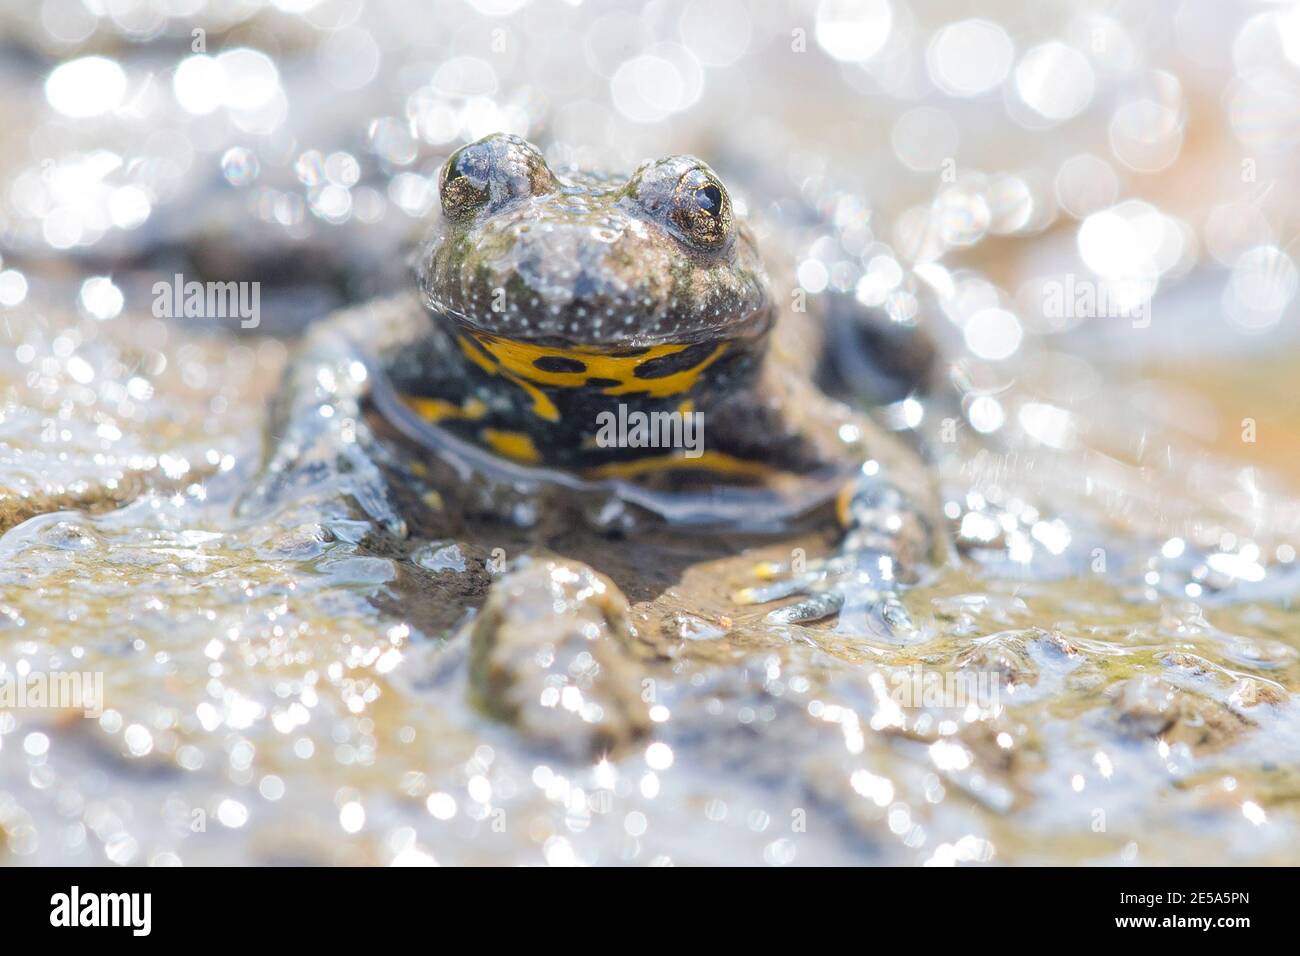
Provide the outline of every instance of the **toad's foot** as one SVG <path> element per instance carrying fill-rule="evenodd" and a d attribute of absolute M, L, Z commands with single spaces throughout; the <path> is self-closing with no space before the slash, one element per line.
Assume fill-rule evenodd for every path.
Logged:
<path fill-rule="evenodd" d="M 799 595 L 803 599 L 768 613 L 767 622 L 776 625 L 802 624 L 839 614 L 842 628 L 895 642 L 910 643 L 918 633 L 898 595 L 901 587 L 914 582 L 935 551 L 935 527 L 923 508 L 883 475 L 879 462 L 869 461 L 841 493 L 836 510 L 846 532 L 832 557 L 800 563 L 760 565 L 755 571 L 770 583 L 742 589 L 733 596 L 739 604 L 759 604 Z"/>

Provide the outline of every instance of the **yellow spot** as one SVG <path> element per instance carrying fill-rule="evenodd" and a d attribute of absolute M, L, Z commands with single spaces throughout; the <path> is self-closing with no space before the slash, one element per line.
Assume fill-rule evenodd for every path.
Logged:
<path fill-rule="evenodd" d="M 488 356 L 484 355 L 475 344 L 463 336 L 458 336 L 458 342 L 462 350 L 472 361 L 489 374 L 497 374 L 497 368 Z"/>
<path fill-rule="evenodd" d="M 850 481 L 844 485 L 837 495 L 835 511 L 837 519 L 842 528 L 850 527 L 851 518 L 849 509 L 852 502 L 857 481 Z"/>
<path fill-rule="evenodd" d="M 587 470 L 586 475 L 596 478 L 624 478 L 664 471 L 688 469 L 713 471 L 724 474 L 743 475 L 753 477 L 768 477 L 776 471 L 765 463 L 745 460 L 724 453 L 707 451 L 697 457 L 688 459 L 682 452 L 621 462 L 613 462 Z"/>
<path fill-rule="evenodd" d="M 558 422 L 561 417 L 557 407 L 540 389 L 528 382 L 517 379 L 513 376 L 506 375 L 529 395 L 533 402 L 532 411 L 539 417 L 551 422 Z"/>
<path fill-rule="evenodd" d="M 469 398 L 460 406 L 442 399 L 425 397 L 402 396 L 404 403 L 423 419 L 432 422 L 438 422 L 450 419 L 461 419 L 476 420 L 481 418 L 486 414 L 487 408 L 479 399 Z"/>
<path fill-rule="evenodd" d="M 489 374 L 494 375 L 500 374 L 524 390 L 533 401 L 532 411 L 539 417 L 552 422 L 559 421 L 560 417 L 559 411 L 551 400 L 535 386 L 499 366 L 474 343 L 462 335 L 458 339 L 461 349 L 472 361 Z"/>
<path fill-rule="evenodd" d="M 534 464 L 540 462 L 541 457 L 530 437 L 524 433 L 485 428 L 480 433 L 482 439 L 495 451 L 503 456 L 523 463 Z"/>

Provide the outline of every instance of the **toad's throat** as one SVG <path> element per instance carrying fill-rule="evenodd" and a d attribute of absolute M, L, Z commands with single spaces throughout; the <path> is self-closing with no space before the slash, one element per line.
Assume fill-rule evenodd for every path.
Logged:
<path fill-rule="evenodd" d="M 556 347 L 516 341 L 480 332 L 459 332 L 456 339 L 463 355 L 486 374 L 502 377 L 529 395 L 532 415 L 553 423 L 561 418 L 559 408 L 548 392 L 555 390 L 586 390 L 601 396 L 663 400 L 695 392 L 707 370 L 724 357 L 733 344 L 729 341 L 689 344 L 662 344 L 639 348 L 607 350 L 584 346 Z"/>
<path fill-rule="evenodd" d="M 733 454 L 731 435 L 713 431 L 714 413 L 725 402 L 742 402 L 753 386 L 766 351 L 766 336 L 760 334 L 693 342 L 662 342 L 642 346 L 525 342 L 467 326 L 445 315 L 433 315 L 434 337 L 445 344 L 435 350 L 438 362 L 421 366 L 430 371 L 404 380 L 397 388 L 407 408 L 428 423 L 464 436 L 504 457 L 526 464 L 545 464 L 599 477 L 628 474 L 642 476 L 644 459 L 658 459 L 661 468 L 683 467 L 730 475 L 734 479 L 757 480 L 757 473 Z M 608 423 L 634 423 L 644 418 L 661 427 L 667 418 L 701 447 L 638 441 L 633 428 L 626 439 L 610 444 Z"/>

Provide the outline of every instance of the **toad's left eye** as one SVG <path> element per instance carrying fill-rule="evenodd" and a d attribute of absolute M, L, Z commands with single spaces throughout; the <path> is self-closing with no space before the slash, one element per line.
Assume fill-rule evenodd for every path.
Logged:
<path fill-rule="evenodd" d="M 704 169 L 696 168 L 686 173 L 678 183 L 670 216 L 688 242 L 700 248 L 714 249 L 724 244 L 730 235 L 732 220 L 731 202 L 723 186 Z"/>

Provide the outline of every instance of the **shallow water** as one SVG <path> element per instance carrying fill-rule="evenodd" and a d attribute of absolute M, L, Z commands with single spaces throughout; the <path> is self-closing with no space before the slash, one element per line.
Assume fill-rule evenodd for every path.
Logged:
<path fill-rule="evenodd" d="M 154 118 L 173 138 L 140 146 L 141 158 L 190 143 L 189 174 L 141 181 L 158 199 L 147 223 L 96 237 L 88 211 L 72 248 L 63 245 L 69 216 L 15 200 L 13 185 L 49 152 L 69 162 L 90 144 L 131 158 L 129 114 L 69 123 L 53 100 L 29 155 L 17 147 L 5 159 L 10 221 L 3 266 L 23 276 L 23 295 L 0 275 L 6 348 L 0 358 L 0 678 L 73 671 L 103 675 L 103 714 L 35 706 L 0 708 L 0 858 L 7 863 L 930 863 L 1296 863 L 1300 798 L 1300 615 L 1293 603 L 1300 484 L 1292 396 L 1294 302 L 1283 302 L 1267 362 L 1221 318 L 1227 270 L 1199 260 L 1162 279 L 1150 337 L 1126 326 L 1059 328 L 1022 311 L 1026 346 L 1004 363 L 957 351 L 953 365 L 980 382 L 1008 424 L 987 432 L 969 427 L 930 463 L 966 555 L 901 594 L 918 632 L 904 642 L 880 640 L 851 619 L 777 628 L 731 598 L 761 561 L 828 554 L 836 539 L 828 529 L 764 537 L 654 529 L 614 537 L 576 523 L 527 527 L 473 520 L 393 482 L 388 452 L 355 399 L 368 373 L 347 351 L 293 357 L 302 295 L 336 293 L 277 287 L 256 335 L 152 316 L 144 284 L 154 260 L 111 269 L 139 251 L 181 243 L 162 224 L 228 200 L 247 165 L 229 157 L 216 194 L 210 181 L 228 147 L 253 141 L 265 153 L 260 181 L 317 208 L 303 219 L 307 253 L 382 243 L 362 217 L 364 183 L 348 194 L 355 214 L 330 222 L 338 197 L 268 157 L 348 139 L 297 121 L 312 100 L 294 70 L 338 67 L 314 28 L 275 20 L 229 31 L 229 42 L 275 47 L 295 142 L 258 138 L 259 108 L 233 108 L 217 130 L 169 101 Z M 778 91 L 737 152 L 773 159 L 751 135 L 776 115 L 808 137 L 793 164 L 805 198 L 827 198 L 822 178 L 872 179 L 882 237 L 934 183 L 860 150 L 875 128 L 842 121 L 851 108 L 894 116 L 908 107 L 861 91 L 871 71 L 813 52 L 794 66 L 781 59 L 787 20 L 754 13 L 742 66 L 700 68 L 710 96 L 645 123 L 627 117 L 664 104 L 608 79 L 623 36 L 675 35 L 675 17 L 562 15 L 553 29 L 586 42 L 586 67 L 562 73 L 530 52 L 493 60 L 476 29 L 506 22 L 448 6 L 459 33 L 400 37 L 412 14 L 384 3 L 334 41 L 382 50 L 381 67 L 334 114 L 355 134 L 418 91 L 417 138 L 384 140 L 384 236 L 416 228 L 403 203 L 452 145 L 495 126 L 559 127 L 558 150 L 586 160 L 606 128 L 631 131 L 608 150 L 610 161 L 716 141 L 709 124 L 767 61 L 834 95 L 791 112 Z M 628 597 L 633 634 L 617 695 L 599 703 L 636 710 L 643 730 L 607 754 L 585 752 L 582 719 L 552 707 L 560 726 L 490 716 L 470 651 L 474 616 L 501 575 L 504 560 L 570 558 L 600 570 Z M 1044 193 L 1032 192 L 1034 215 L 1002 235 L 984 222 L 978 244 L 1003 289 L 1070 258 L 1078 222 L 1058 208 L 1038 227 Z M 813 223 L 806 236 L 775 212 L 767 236 L 832 273 L 848 239 Z M 970 304 L 994 288 L 984 274 L 951 267 L 952 292 L 931 317 L 961 339 Z M 190 54 L 162 36 L 122 59 L 132 76 L 166 72 Z M 105 23 L 91 39 L 50 44 L 60 58 L 95 50 L 118 56 L 111 37 L 132 31 Z M 1041 157 L 1101 141 L 1086 115 L 1041 147 Z M 1011 147 L 991 135 L 967 144 L 992 169 Z M 1173 195 L 1162 209 L 1195 222 L 1203 197 Z M 568 651 L 559 641 L 518 665 L 543 671 Z M 1097 61 L 1096 76 L 1126 91 L 1142 81 Z M 899 3 L 896 17 L 918 48 L 928 29 Z M 1200 74 L 1185 77 L 1181 109 L 1201 109 Z M 879 249 L 871 239 L 842 257 L 861 272 Z M 784 169 L 746 177 L 755 191 L 790 180 Z M 84 278 L 111 273 L 124 302 Z M 1258 441 L 1238 441 L 1244 417 L 1258 418 Z M 1136 23 L 1116 26 L 1167 57 Z M 816 23 L 816 8 L 791 7 L 794 22 Z M 977 256 L 955 241 L 942 263 Z M 973 100 L 957 122 L 993 105 Z M 272 467 L 292 445 L 293 469 Z M 85 212 L 98 199 L 59 200 Z M 958 229 L 942 207 L 935 228 Z M 397 164 L 408 144 L 422 160 Z"/>

